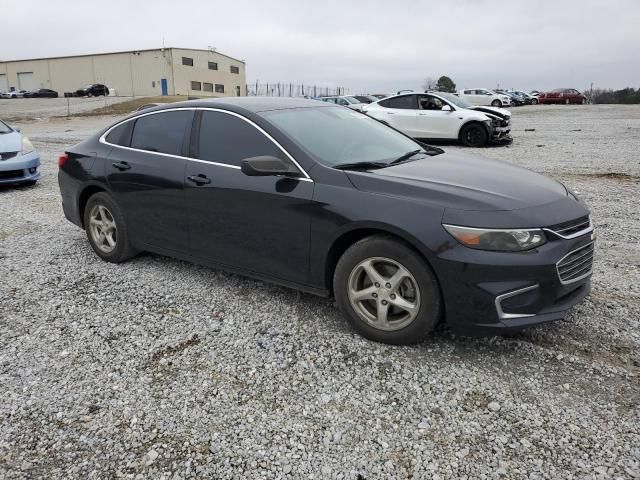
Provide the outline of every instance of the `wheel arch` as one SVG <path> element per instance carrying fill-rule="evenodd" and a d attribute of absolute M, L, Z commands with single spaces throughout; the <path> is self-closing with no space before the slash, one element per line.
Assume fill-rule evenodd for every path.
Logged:
<path fill-rule="evenodd" d="M 378 235 L 386 235 L 395 239 L 403 243 L 416 252 L 431 268 L 439 284 L 436 272 L 429 260 L 428 249 L 420 241 L 407 232 L 392 226 L 384 224 L 374 224 L 370 225 L 362 225 L 354 226 L 348 230 L 343 232 L 335 238 L 328 250 L 325 260 L 325 266 L 324 279 L 327 290 L 333 296 L 333 278 L 338 261 L 347 249 L 357 242 L 371 236 Z"/>
<path fill-rule="evenodd" d="M 90 197 L 97 193 L 102 192 L 107 192 L 107 190 L 101 186 L 93 184 L 84 188 L 78 197 L 78 211 L 81 224 L 84 229 L 84 215 L 86 206 L 88 201 Z"/>
<path fill-rule="evenodd" d="M 489 140 L 491 137 L 491 130 L 484 121 L 478 118 L 470 118 L 460 125 L 458 136 L 458 141 L 462 142 L 462 132 L 464 128 L 473 123 L 481 125 L 487 133 Z M 486 119 L 490 119 L 488 116 Z"/>

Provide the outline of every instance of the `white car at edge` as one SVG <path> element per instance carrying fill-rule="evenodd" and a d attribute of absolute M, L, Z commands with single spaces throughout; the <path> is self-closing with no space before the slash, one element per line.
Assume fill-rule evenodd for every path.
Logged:
<path fill-rule="evenodd" d="M 474 106 L 492 106 L 494 107 L 511 106 L 511 98 L 507 95 L 498 93 L 491 90 L 479 88 L 475 88 L 471 89 L 466 89 L 458 91 L 458 96 Z"/>
<path fill-rule="evenodd" d="M 466 146 L 477 147 L 484 146 L 491 142 L 508 139 L 511 126 L 511 113 L 501 108 L 474 106 L 453 94 L 438 92 L 412 92 L 386 98 L 364 106 L 363 111 L 370 116 L 416 139 L 437 140 L 456 140 Z"/>

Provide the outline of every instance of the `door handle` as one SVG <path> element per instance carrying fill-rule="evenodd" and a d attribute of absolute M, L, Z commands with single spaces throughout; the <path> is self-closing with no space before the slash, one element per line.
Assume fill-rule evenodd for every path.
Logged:
<path fill-rule="evenodd" d="M 199 186 L 211 183 L 211 179 L 207 178 L 204 174 L 200 174 L 196 175 L 188 176 L 187 178 L 190 182 L 194 183 Z"/>
<path fill-rule="evenodd" d="M 121 171 L 127 170 L 131 168 L 131 167 L 127 162 L 121 161 L 123 162 L 115 162 L 111 165 Z"/>

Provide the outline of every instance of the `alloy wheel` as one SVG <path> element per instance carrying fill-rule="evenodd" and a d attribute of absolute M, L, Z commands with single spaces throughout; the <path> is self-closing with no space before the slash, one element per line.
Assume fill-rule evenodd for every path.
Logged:
<path fill-rule="evenodd" d="M 401 329 L 412 323 L 418 314 L 421 305 L 420 292 L 417 282 L 409 270 L 395 260 L 383 257 L 372 257 L 364 260 L 356 265 L 349 276 L 348 287 L 349 300 L 353 309 L 361 319 L 376 329 L 387 331 L 393 331 Z"/>
<path fill-rule="evenodd" d="M 90 223 L 90 231 L 93 242 L 99 250 L 105 253 L 110 253 L 116 248 L 117 242 L 117 228 L 115 220 L 111 212 L 103 204 L 95 204 L 91 210 L 89 219 Z"/>

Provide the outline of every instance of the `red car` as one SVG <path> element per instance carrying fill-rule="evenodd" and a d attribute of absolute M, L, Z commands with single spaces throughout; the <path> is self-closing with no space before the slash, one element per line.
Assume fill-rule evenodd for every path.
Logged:
<path fill-rule="evenodd" d="M 585 96 L 582 93 L 575 89 L 567 88 L 560 88 L 547 92 L 541 93 L 538 98 L 540 104 L 586 104 L 587 100 Z"/>

